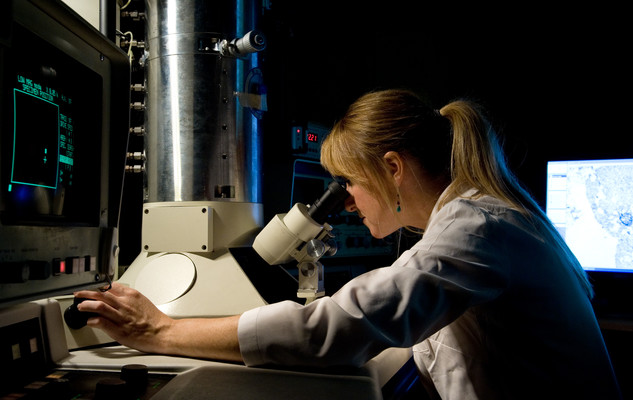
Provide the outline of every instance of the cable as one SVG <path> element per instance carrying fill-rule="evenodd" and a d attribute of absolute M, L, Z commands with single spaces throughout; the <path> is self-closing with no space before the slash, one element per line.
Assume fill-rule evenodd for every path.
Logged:
<path fill-rule="evenodd" d="M 125 36 L 129 34 L 130 37 L 129 42 L 127 54 L 131 65 L 133 58 L 132 47 L 133 37 L 133 33 L 130 31 L 128 31 L 122 34 Z M 129 5 L 129 0 L 128 3 Z"/>

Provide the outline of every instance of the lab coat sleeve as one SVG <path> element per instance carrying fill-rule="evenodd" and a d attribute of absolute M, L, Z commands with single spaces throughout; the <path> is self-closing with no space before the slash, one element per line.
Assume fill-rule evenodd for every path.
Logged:
<path fill-rule="evenodd" d="M 412 346 L 454 320 L 470 306 L 498 296 L 506 284 L 506 274 L 498 263 L 500 249 L 494 235 L 481 231 L 490 228 L 488 217 L 472 209 L 460 207 L 450 210 L 448 204 L 436 218 L 435 224 L 426 231 L 425 238 L 404 254 L 390 267 L 376 269 L 353 279 L 331 297 L 324 297 L 305 306 L 289 301 L 264 306 L 244 313 L 240 319 L 238 333 L 241 352 L 246 365 L 276 364 L 317 366 L 348 365 L 359 366 L 386 348 Z"/>

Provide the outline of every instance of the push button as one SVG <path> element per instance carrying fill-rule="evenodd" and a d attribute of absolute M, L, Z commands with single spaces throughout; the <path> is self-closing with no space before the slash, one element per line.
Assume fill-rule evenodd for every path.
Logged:
<path fill-rule="evenodd" d="M 83 257 L 70 257 L 66 258 L 66 274 L 77 274 L 84 271 L 85 269 L 85 258 Z"/>
<path fill-rule="evenodd" d="M 84 268 L 85 272 L 96 271 L 96 258 L 97 257 L 88 255 L 83 257 L 84 259 Z"/>
<path fill-rule="evenodd" d="M 66 261 L 59 258 L 56 258 L 52 260 L 52 274 L 55 276 L 66 273 Z"/>

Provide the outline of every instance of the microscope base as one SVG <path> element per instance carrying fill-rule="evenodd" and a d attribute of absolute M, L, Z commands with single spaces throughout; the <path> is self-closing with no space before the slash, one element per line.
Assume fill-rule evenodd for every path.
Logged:
<path fill-rule="evenodd" d="M 234 315 L 267 304 L 229 251 L 214 259 L 205 257 L 192 253 L 152 253 L 142 252 L 118 281 L 138 290 L 146 296 L 165 313 L 173 318 L 198 317 L 216 317 Z"/>

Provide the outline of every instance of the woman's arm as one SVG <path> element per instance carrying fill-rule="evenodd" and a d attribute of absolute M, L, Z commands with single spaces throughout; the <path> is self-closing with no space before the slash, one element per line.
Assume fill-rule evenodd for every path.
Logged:
<path fill-rule="evenodd" d="M 106 292 L 82 291 L 75 293 L 76 297 L 90 299 L 95 301 L 84 301 L 78 305 L 78 310 L 100 314 L 88 320 L 88 326 L 101 329 L 119 343 L 145 352 L 230 361 L 242 361 L 238 342 L 237 329 L 239 317 L 174 319 L 163 313 L 140 292 L 114 282 L 112 288 Z"/>

